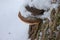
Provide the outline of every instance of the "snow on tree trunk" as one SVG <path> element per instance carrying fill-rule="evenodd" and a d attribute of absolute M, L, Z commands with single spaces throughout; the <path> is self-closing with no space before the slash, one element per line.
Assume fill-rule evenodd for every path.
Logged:
<path fill-rule="evenodd" d="M 35 5 L 36 3 L 34 4 L 35 1 L 32 4 L 34 4 L 34 6 L 31 6 L 31 5 L 30 6 L 29 5 L 25 5 L 25 9 L 27 9 L 23 12 L 20 11 L 22 15 L 25 15 L 24 17 L 25 17 L 24 20 L 22 19 L 25 23 L 29 23 L 29 32 L 28 33 L 29 34 L 29 37 L 28 37 L 30 40 L 60 40 L 60 1 L 59 0 L 51 0 L 51 4 L 50 5 L 46 4 L 44 5 L 44 4 L 42 4 L 38 7 L 38 4 L 37 5 Z M 41 1 L 41 2 L 46 2 L 46 3 L 49 3 L 50 1 L 47 1 L 47 2 L 43 0 L 43 1 Z M 22 18 L 23 16 L 22 16 L 18 14 L 18 15 L 20 19 Z M 28 11 L 28 13 L 29 13 L 28 16 L 26 16 L 27 15 L 26 10 Z M 25 14 L 22 14 L 22 13 L 24 13 L 25 11 L 26 15 Z M 46 6 L 47 8 L 45 9 Z M 33 21 L 32 21 L 33 18 Z M 43 7 L 43 6 L 45 6 Z M 46 10 L 46 9 L 48 9 Z M 32 0 L 33 1 L 33 0 Z M 39 1 L 40 2 L 40 1 Z M 39 4 L 40 4 L 40 3 Z M 42 6 L 43 5 L 43 6 Z M 30 7 L 31 6 L 31 7 Z M 48 6 L 48 7 L 47 7 Z M 40 7 L 41 7 L 41 8 Z M 29 13 L 30 12 L 30 13 Z M 26 16 L 26 17 L 25 16 Z M 27 21 L 28 20 L 28 21 Z"/>

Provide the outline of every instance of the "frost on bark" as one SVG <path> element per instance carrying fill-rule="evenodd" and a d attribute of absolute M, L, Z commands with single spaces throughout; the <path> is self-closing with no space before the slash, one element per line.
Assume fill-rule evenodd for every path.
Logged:
<path fill-rule="evenodd" d="M 50 18 L 52 19 L 50 20 L 47 18 L 42 19 L 38 18 L 40 19 L 32 17 L 30 18 L 31 17 L 26 18 L 22 17 L 19 13 L 18 15 L 20 19 L 27 23 L 29 23 L 29 32 L 28 30 L 29 37 L 28 38 L 32 40 L 60 40 L 60 4 L 59 4 L 57 9 L 53 8 L 51 11 Z M 43 15 L 43 14 L 45 10 L 41 9 L 43 10 L 39 10 L 32 7 L 31 8 L 28 6 L 24 7 L 30 12 L 33 14 L 30 14 L 35 16 L 38 15 Z M 51 3 L 55 3 L 56 0 L 53 2 Z M 42 22 L 45 21 L 44 23 Z M 36 13 L 37 13 L 37 14 L 36 15 Z M 23 18 L 24 18 L 24 19 L 23 20 Z"/>

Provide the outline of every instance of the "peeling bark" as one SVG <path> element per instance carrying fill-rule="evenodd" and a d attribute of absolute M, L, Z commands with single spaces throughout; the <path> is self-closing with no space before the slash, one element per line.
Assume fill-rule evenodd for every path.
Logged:
<path fill-rule="evenodd" d="M 31 24 L 34 24 L 41 23 L 39 22 L 43 20 L 39 18 L 40 19 L 36 18 L 36 19 L 33 17 L 32 16 L 33 19 L 26 18 L 22 16 L 20 12 L 19 12 L 18 16 L 23 22 Z"/>

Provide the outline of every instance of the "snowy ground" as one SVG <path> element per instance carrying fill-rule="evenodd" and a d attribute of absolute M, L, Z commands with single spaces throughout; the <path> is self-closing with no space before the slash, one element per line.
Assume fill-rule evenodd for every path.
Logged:
<path fill-rule="evenodd" d="M 20 4 L 20 0 L 0 0 L 0 40 L 27 40 L 27 36 L 28 34 L 27 35 L 28 29 L 28 25 L 24 23 L 21 22 L 18 17 L 18 13 Z"/>

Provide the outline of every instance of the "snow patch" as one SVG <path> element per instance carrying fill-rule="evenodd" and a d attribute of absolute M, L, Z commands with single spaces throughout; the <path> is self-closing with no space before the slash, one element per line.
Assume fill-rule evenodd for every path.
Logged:
<path fill-rule="evenodd" d="M 48 10 L 49 8 L 49 11 L 45 11 L 44 14 L 45 15 L 40 16 L 42 15 L 36 16 L 35 17 L 44 19 L 45 18 L 49 18 L 47 19 L 51 20 L 50 17 L 51 9 L 55 8 L 55 10 L 58 6 L 58 2 L 57 4 L 58 0 L 56 3 L 51 3 L 52 0 L 24 0 L 24 2 L 21 2 L 20 9 L 20 11 L 23 17 L 24 16 L 25 17 L 32 16 L 31 13 L 32 12 L 27 11 L 25 7 L 25 6 L 29 5 L 30 7 L 34 7 L 41 10 L 41 9 Z"/>
<path fill-rule="evenodd" d="M 57 25 L 57 30 L 60 30 L 60 24 L 58 27 Z"/>

